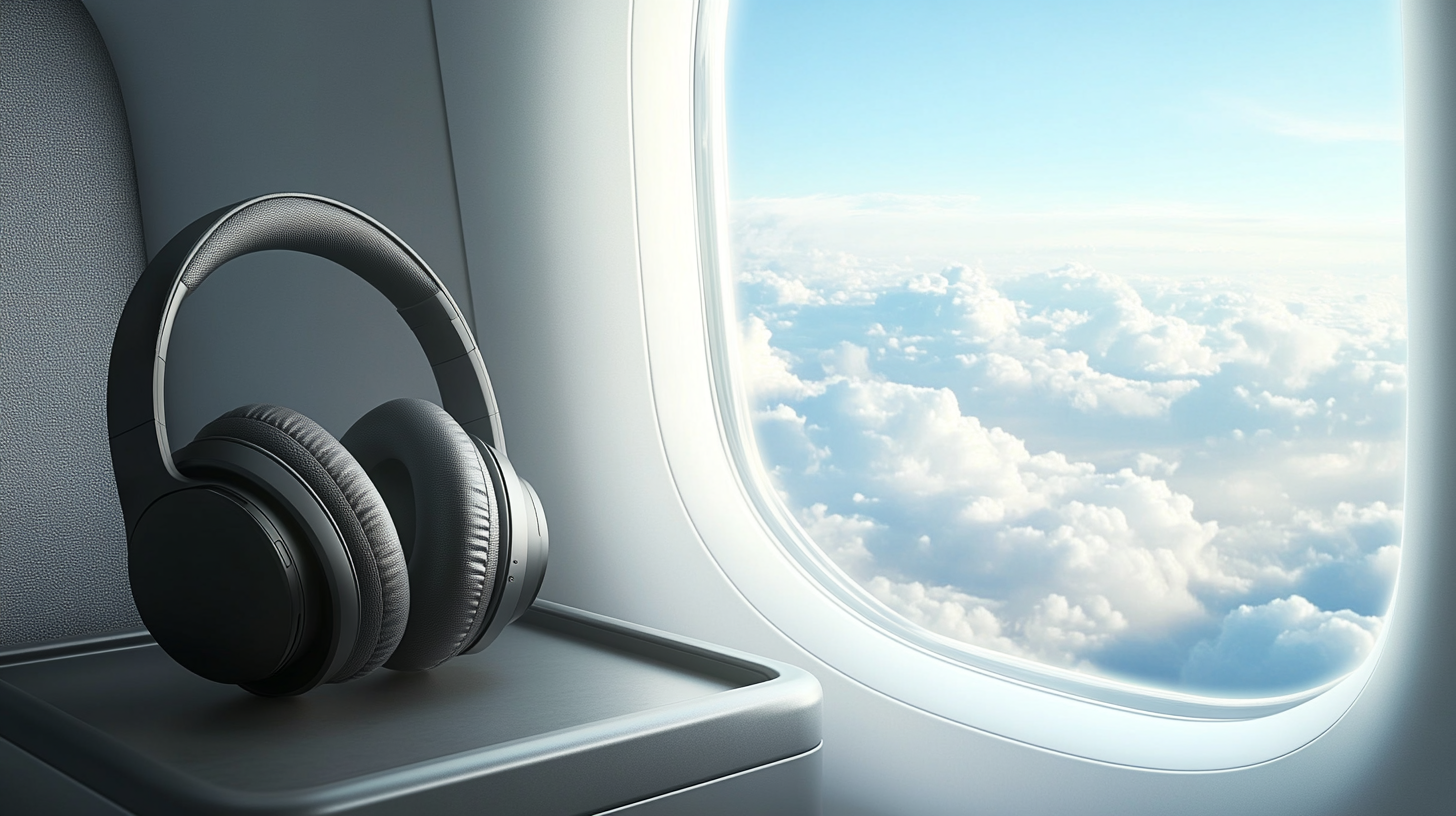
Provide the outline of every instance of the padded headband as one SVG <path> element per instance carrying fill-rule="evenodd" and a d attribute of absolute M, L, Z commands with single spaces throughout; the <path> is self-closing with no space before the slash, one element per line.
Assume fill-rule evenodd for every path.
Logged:
<path fill-rule="evenodd" d="M 281 249 L 308 253 L 332 260 L 357 274 L 390 300 L 415 334 L 432 367 L 444 407 L 465 429 L 499 450 L 505 450 L 496 402 L 479 352 L 463 314 L 436 275 L 418 255 L 388 229 L 364 213 L 336 201 L 307 194 L 285 193 L 258 197 L 209 213 L 178 233 L 147 266 L 127 302 L 119 322 L 110 360 L 108 391 L 108 428 L 123 506 L 130 528 L 144 506 L 133 509 L 128 494 L 153 494 L 158 479 L 183 480 L 173 464 L 165 426 L 164 385 L 166 356 L 173 323 L 183 300 L 223 263 L 252 252 Z"/>

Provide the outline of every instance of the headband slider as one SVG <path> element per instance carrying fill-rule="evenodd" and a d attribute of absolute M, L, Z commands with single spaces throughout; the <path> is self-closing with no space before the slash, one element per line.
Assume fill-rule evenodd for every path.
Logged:
<path fill-rule="evenodd" d="M 414 305 L 397 310 L 406 323 L 412 329 L 430 364 L 435 366 L 464 355 L 476 349 L 471 333 L 463 317 L 449 295 L 443 290 L 434 296 Z"/>

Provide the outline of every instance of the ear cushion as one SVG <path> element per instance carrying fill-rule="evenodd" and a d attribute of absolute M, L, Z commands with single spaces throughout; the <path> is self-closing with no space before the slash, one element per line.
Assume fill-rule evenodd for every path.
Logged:
<path fill-rule="evenodd" d="M 359 637 L 351 656 L 330 682 L 340 682 L 364 675 L 384 663 L 398 646 L 410 614 L 411 596 L 406 564 L 388 507 L 351 453 L 313 420 L 289 408 L 255 403 L 229 412 L 200 430 L 196 439 L 223 437 L 248 442 L 278 457 L 301 477 L 314 492 L 337 525 L 350 556 L 358 580 L 361 614 Z"/>
<path fill-rule="evenodd" d="M 362 417 L 341 440 L 376 483 L 389 506 L 407 552 L 412 605 L 405 635 L 385 667 L 400 670 L 424 670 L 440 664 L 468 646 L 484 624 L 494 586 L 500 542 L 500 523 L 493 482 L 471 437 L 449 414 L 435 404 L 417 399 L 399 399 L 383 404 Z"/>

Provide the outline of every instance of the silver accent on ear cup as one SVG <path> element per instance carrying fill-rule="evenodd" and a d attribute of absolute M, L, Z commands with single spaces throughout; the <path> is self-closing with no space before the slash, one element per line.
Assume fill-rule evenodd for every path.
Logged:
<path fill-rule="evenodd" d="M 501 550 L 498 560 L 494 595 L 491 600 L 493 612 L 480 634 L 461 654 L 473 654 L 482 650 L 496 638 L 506 626 L 523 612 L 522 599 L 525 595 L 525 607 L 534 599 L 534 591 L 527 592 L 528 576 L 531 571 L 531 545 L 532 529 L 537 523 L 533 500 L 527 496 L 528 487 L 519 477 L 507 458 L 477 437 L 471 436 L 482 455 L 491 464 L 499 479 L 498 499 L 500 503 L 499 517 L 502 523 Z M 544 567 L 544 555 L 538 559 Z"/>
<path fill-rule="evenodd" d="M 515 609 L 510 618 L 512 622 L 520 618 L 537 598 L 544 579 L 549 553 L 549 535 L 543 505 L 533 486 L 524 479 L 519 479 L 523 489 L 523 495 L 530 503 L 530 520 L 527 551 L 528 557 L 523 589 Z"/>

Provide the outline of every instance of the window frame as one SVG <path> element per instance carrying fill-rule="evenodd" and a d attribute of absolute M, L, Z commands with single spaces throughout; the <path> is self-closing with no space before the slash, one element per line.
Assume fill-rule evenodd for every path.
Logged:
<path fill-rule="evenodd" d="M 677 492 L 703 546 L 745 600 L 776 630 L 832 669 L 890 698 L 960 724 L 1049 750 L 1116 765 L 1170 771 L 1215 771 L 1255 765 L 1298 750 L 1322 735 L 1350 709 L 1375 670 L 1392 626 L 1389 619 L 1371 655 L 1349 675 L 1297 694 L 1255 699 L 1221 699 L 1160 690 L 1081 674 L 940 637 L 894 614 L 836 566 L 808 537 L 774 491 L 756 447 L 749 406 L 739 373 L 735 294 L 728 251 L 724 83 L 728 0 L 700 0 L 670 12 L 634 13 L 632 53 L 633 150 L 643 316 L 659 431 Z"/>

